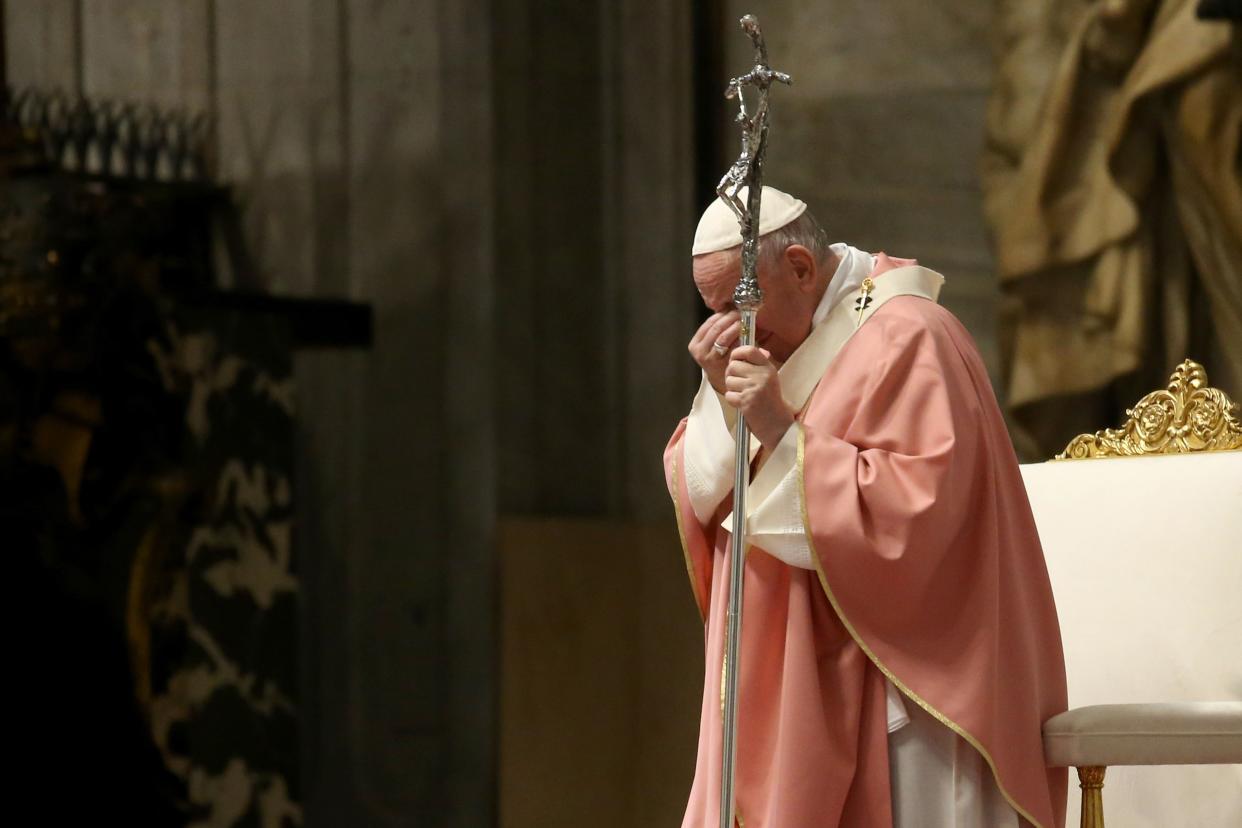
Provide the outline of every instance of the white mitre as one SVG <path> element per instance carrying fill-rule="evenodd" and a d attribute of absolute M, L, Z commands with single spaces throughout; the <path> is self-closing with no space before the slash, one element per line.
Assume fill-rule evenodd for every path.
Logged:
<path fill-rule="evenodd" d="M 731 208 L 721 199 L 717 198 L 704 211 L 696 229 L 692 251 L 693 256 L 725 250 L 740 245 L 742 241 L 738 220 Z M 786 193 L 765 185 L 762 190 L 759 235 L 763 236 L 792 222 L 805 212 L 807 205 L 802 201 Z M 749 188 L 743 187 L 737 195 L 745 205 Z"/>

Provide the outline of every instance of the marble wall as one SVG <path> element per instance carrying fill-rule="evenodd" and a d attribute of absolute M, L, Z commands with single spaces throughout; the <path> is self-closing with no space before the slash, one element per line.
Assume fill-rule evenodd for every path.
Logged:
<path fill-rule="evenodd" d="M 794 85 L 774 90 L 766 179 L 769 184 L 794 192 L 806 199 L 834 240 L 843 240 L 865 249 L 913 258 L 947 276 L 941 302 L 963 321 L 976 340 L 994 379 L 1000 366 L 994 328 L 998 297 L 982 212 L 978 167 L 982 148 L 985 108 L 992 75 L 991 41 L 988 34 L 993 4 L 958 0 L 930 3 L 913 0 L 726 0 L 719 22 L 726 72 L 738 75 L 751 61 L 749 42 L 735 24 L 742 13 L 756 13 L 764 29 L 773 66 L 794 75 Z M 736 155 L 736 146 L 728 144 L 724 155 Z"/>
<path fill-rule="evenodd" d="M 697 373 L 684 348 L 694 328 L 698 300 L 689 277 L 689 250 L 696 210 L 692 195 L 691 8 L 678 0 L 532 4 L 523 0 L 501 0 L 496 4 L 497 292 L 499 504 L 506 514 L 666 517 L 668 509 L 659 457 L 666 439 L 688 406 Z"/>

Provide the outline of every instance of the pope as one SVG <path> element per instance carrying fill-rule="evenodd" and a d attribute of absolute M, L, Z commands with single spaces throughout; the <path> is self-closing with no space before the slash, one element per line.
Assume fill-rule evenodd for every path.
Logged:
<path fill-rule="evenodd" d="M 687 346 L 702 371 L 702 385 L 664 452 L 666 479 L 675 507 L 691 586 L 704 622 L 706 664 L 696 769 L 682 828 L 719 828 L 722 684 L 732 522 L 733 424 L 739 411 L 751 427 L 752 476 L 747 498 L 744 617 L 739 658 L 739 720 L 735 792 L 739 824 L 746 828 L 1063 826 L 1067 772 L 1044 767 L 1041 722 L 1066 708 L 1066 683 L 1059 627 L 1043 555 L 1011 443 L 978 350 L 959 320 L 935 303 L 944 277 L 913 262 L 830 243 L 803 201 L 773 188 L 763 188 L 757 280 L 763 293 L 754 346 L 738 346 L 739 320 L 730 300 L 740 276 L 740 234 L 733 213 L 718 199 L 702 215 L 694 239 L 692 270 L 695 284 L 711 313 Z"/>

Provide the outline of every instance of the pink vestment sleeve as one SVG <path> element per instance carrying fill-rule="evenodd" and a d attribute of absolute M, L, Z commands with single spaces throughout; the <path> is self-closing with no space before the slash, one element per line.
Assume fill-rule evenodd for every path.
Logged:
<path fill-rule="evenodd" d="M 683 419 L 679 424 L 665 450 L 664 461 L 666 483 L 672 500 L 687 571 L 696 604 L 702 617 L 707 618 L 712 574 L 712 550 L 715 543 L 715 533 L 710 523 L 706 527 L 697 520 L 686 486 L 684 475 L 684 438 L 687 420 Z"/>
<path fill-rule="evenodd" d="M 806 522 L 821 585 L 844 625 L 873 663 L 905 694 L 977 748 L 990 765 L 1006 798 L 1030 821 L 1050 828 L 1064 824 L 1065 770 L 1043 767 L 1041 722 L 1066 708 L 1065 678 L 1058 623 L 1042 552 L 1011 444 L 980 358 L 960 322 L 932 302 L 913 297 L 895 298 L 862 327 L 830 367 L 804 415 L 801 463 Z"/>

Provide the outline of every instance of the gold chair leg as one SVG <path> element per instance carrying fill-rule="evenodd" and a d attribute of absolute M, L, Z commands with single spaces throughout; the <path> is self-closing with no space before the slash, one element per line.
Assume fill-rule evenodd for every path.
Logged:
<path fill-rule="evenodd" d="M 1106 768 L 1102 766 L 1087 766 L 1077 768 L 1082 796 L 1080 828 L 1104 828 L 1104 820 L 1102 798 L 1102 791 Z"/>

